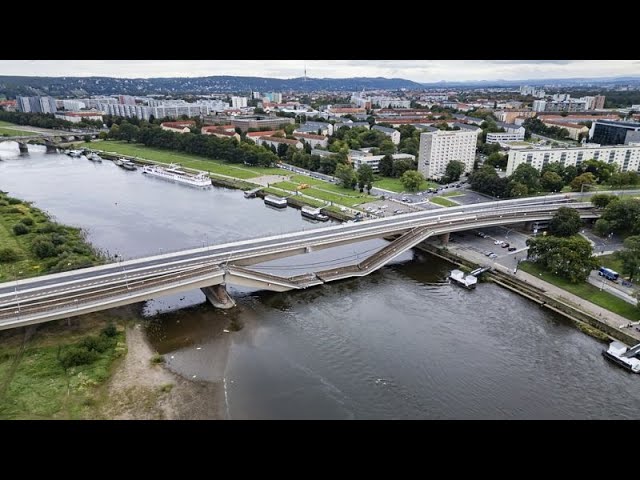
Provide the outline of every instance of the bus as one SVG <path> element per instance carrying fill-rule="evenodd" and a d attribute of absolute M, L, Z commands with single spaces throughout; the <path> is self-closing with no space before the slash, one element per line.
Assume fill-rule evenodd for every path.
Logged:
<path fill-rule="evenodd" d="M 604 277 L 609 280 L 613 281 L 617 281 L 619 277 L 618 273 L 608 268 L 604 267 L 600 267 L 599 271 L 598 272 L 599 275 Z"/>

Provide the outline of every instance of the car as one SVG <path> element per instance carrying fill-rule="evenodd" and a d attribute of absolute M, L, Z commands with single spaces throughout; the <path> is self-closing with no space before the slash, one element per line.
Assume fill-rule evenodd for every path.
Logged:
<path fill-rule="evenodd" d="M 456 188 L 460 188 L 461 186 L 461 184 L 456 184 L 455 186 Z"/>
<path fill-rule="evenodd" d="M 404 211 L 400 210 L 396 210 L 395 209 L 394 214 L 400 214 Z"/>
<path fill-rule="evenodd" d="M 490 258 L 494 259 L 498 257 L 497 254 L 493 253 L 490 256 L 489 254 L 489 258 Z"/>
<path fill-rule="evenodd" d="M 501 245 L 502 242 L 503 244 L 503 242 L 499 240 L 495 240 L 494 243 L 496 245 Z"/>
<path fill-rule="evenodd" d="M 496 255 L 493 252 L 489 251 L 488 251 L 484 253 L 484 255 L 490 257 L 492 255 Z"/>
<path fill-rule="evenodd" d="M 483 232 L 476 232 L 476 236 L 481 237 L 483 237 L 484 233 L 483 235 Z"/>
<path fill-rule="evenodd" d="M 509 243 L 505 242 L 504 241 L 501 245 L 501 248 L 507 248 L 511 245 Z"/>
<path fill-rule="evenodd" d="M 514 250 L 515 252 L 517 248 L 513 246 L 509 246 L 511 247 L 508 247 L 508 251 L 513 252 Z"/>

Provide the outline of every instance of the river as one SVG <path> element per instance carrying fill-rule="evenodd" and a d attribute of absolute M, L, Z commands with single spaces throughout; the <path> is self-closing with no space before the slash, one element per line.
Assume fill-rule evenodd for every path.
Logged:
<path fill-rule="evenodd" d="M 239 305 L 231 310 L 217 310 L 205 303 L 201 291 L 163 297 L 144 304 L 146 332 L 153 346 L 167 358 L 167 367 L 188 379 L 225 384 L 228 419 L 611 419 L 636 418 L 640 405 L 640 379 L 602 359 L 603 344 L 572 327 L 567 321 L 494 284 L 481 284 L 473 292 L 445 283 L 451 265 L 426 254 L 412 251 L 369 277 L 336 282 L 307 290 L 281 293 L 229 289 Z M 264 206 L 260 199 L 246 200 L 240 191 L 218 188 L 199 190 L 125 171 L 108 161 L 98 164 L 57 154 L 45 154 L 43 147 L 30 147 L 29 155 L 19 156 L 16 144 L 0 142 L 0 188 L 17 197 L 32 201 L 59 221 L 86 229 L 89 241 L 102 250 L 128 258 L 183 248 L 316 227 L 291 208 L 281 211 Z M 263 271 L 301 273 L 307 268 L 343 264 L 385 244 L 379 240 L 266 263 Z M 242 327 L 239 331 L 227 331 L 232 323 Z"/>

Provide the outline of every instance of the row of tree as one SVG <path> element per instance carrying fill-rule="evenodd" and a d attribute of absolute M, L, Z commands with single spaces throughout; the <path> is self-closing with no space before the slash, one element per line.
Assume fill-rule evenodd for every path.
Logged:
<path fill-rule="evenodd" d="M 76 123 L 56 118 L 53 114 L 16 112 L 11 112 L 0 110 L 0 121 L 4 121 L 20 125 L 28 125 L 42 128 L 57 129 L 85 128 L 88 129 L 102 128 L 102 122 L 98 121 L 86 120 Z"/>
<path fill-rule="evenodd" d="M 624 186 L 632 186 L 640 184 L 640 177 L 637 172 L 617 172 L 618 164 L 611 164 L 601 161 L 592 159 L 584 162 L 577 166 L 565 166 L 557 162 L 550 163 L 544 166 L 541 171 L 528 164 L 520 164 L 511 176 L 500 178 L 493 166 L 486 163 L 470 176 L 470 182 L 473 189 L 477 191 L 501 198 L 526 196 L 544 191 L 551 192 L 558 192 L 568 185 L 572 191 L 581 191 L 585 186 L 590 187 L 597 184 L 605 184 L 617 187 Z"/>

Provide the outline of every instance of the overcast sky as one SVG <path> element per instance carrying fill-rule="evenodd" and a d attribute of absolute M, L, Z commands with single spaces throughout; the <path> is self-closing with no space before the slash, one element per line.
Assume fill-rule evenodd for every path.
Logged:
<path fill-rule="evenodd" d="M 308 77 L 325 78 L 340 78 L 361 76 L 374 77 L 401 78 L 422 82 L 462 80 L 490 80 L 503 79 L 507 80 L 585 77 L 640 76 L 640 60 L 450 60 L 309 60 L 98 60 L 0 60 L 0 75 L 55 76 L 103 76 L 137 78 L 160 77 L 189 77 L 219 75 L 257 76 L 283 78 L 303 77 L 305 64 Z"/>

